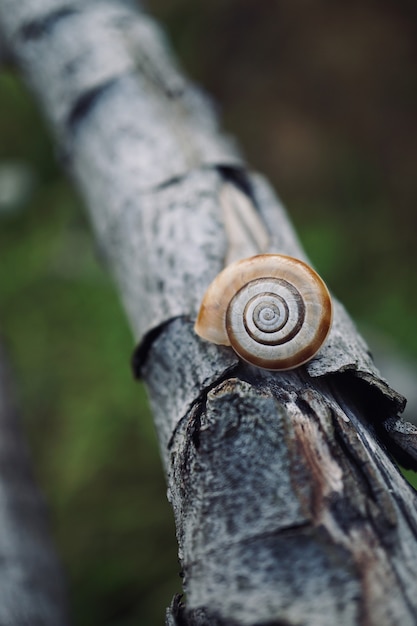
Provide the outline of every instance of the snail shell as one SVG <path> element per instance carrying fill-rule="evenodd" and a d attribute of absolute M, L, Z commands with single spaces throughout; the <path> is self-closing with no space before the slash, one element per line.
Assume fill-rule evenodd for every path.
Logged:
<path fill-rule="evenodd" d="M 263 254 L 244 259 L 228 266 L 214 279 L 204 296 L 195 326 L 195 332 L 201 337 L 216 344 L 231 345 L 237 354 L 244 360 L 259 367 L 271 370 L 285 370 L 295 368 L 310 360 L 318 351 L 324 342 L 330 330 L 332 321 L 332 304 L 328 289 L 317 273 L 305 263 L 295 258 L 276 254 Z"/>

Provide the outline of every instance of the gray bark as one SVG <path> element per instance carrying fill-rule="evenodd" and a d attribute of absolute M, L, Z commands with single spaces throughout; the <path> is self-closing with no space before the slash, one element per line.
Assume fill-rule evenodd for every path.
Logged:
<path fill-rule="evenodd" d="M 28 453 L 21 431 L 20 421 L 12 390 L 11 377 L 3 347 L 0 344 L 0 539 L 0 625 L 5 626 L 62 626 L 68 624 L 68 616 L 65 586 L 61 568 L 50 540 L 46 511 L 43 499 L 35 484 L 31 471 Z"/>
<path fill-rule="evenodd" d="M 380 377 L 367 348 L 341 304 L 337 303 L 333 328 L 326 344 L 314 361 L 290 373 L 267 373 L 240 362 L 231 350 L 202 342 L 193 332 L 193 322 L 206 287 L 228 261 L 258 252 L 273 251 L 306 258 L 281 204 L 264 178 L 247 170 L 233 143 L 219 133 L 211 104 L 180 73 L 155 22 L 125 1 L 0 0 L 1 33 L 35 92 L 54 133 L 66 166 L 84 196 L 96 237 L 115 278 L 137 343 L 135 365 L 148 387 L 175 516 L 187 607 L 175 600 L 166 618 L 169 624 L 214 624 L 405 625 L 417 623 L 417 598 L 413 588 L 417 569 L 416 497 L 387 454 L 386 445 L 392 446 L 406 464 L 416 459 L 415 431 L 397 419 L 404 400 Z"/>

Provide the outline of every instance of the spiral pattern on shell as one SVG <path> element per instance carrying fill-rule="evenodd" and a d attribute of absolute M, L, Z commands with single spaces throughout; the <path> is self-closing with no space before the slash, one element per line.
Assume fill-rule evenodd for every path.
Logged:
<path fill-rule="evenodd" d="M 332 319 L 332 307 L 330 295 L 323 281 L 313 269 L 300 260 L 283 255 L 265 254 L 242 260 L 227 267 L 217 276 L 205 294 L 195 327 L 196 332 L 202 337 L 217 344 L 230 345 L 243 360 L 266 369 L 281 370 L 294 368 L 310 360 L 318 351 L 324 342 L 330 330 Z"/>

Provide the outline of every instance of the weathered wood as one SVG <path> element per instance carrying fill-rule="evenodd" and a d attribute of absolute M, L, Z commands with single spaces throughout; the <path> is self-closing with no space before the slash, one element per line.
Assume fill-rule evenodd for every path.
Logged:
<path fill-rule="evenodd" d="M 139 348 L 134 365 L 148 386 L 175 516 L 188 606 L 175 601 L 167 619 L 169 624 L 278 624 L 409 625 L 417 623 L 417 599 L 413 586 L 417 574 L 416 497 L 386 453 L 383 442 L 398 428 L 403 399 L 379 377 L 367 348 L 341 305 L 337 303 L 334 325 L 328 341 L 315 360 L 293 372 L 273 374 L 242 364 L 229 349 L 205 344 L 193 333 L 193 322 L 205 287 L 231 258 L 272 250 L 305 258 L 284 209 L 264 179 L 247 170 L 233 145 L 219 134 L 213 112 L 206 99 L 181 76 L 156 25 L 128 2 L 58 0 L 0 0 L 0 23 L 4 39 L 29 80 L 53 129 L 66 165 L 85 198 L 97 240 L 116 279 Z M 414 457 L 403 451 L 406 462 Z"/>
<path fill-rule="evenodd" d="M 0 580 L 0 625 L 5 626 L 14 626 L 26 624 L 36 626 L 64 626 L 69 623 L 67 601 L 63 575 L 50 539 L 45 506 L 44 501 L 36 486 L 32 475 L 28 453 L 21 431 L 21 426 L 12 390 L 12 383 L 4 348 L 0 344 Z"/>
<path fill-rule="evenodd" d="M 375 411 L 388 415 L 391 409 L 365 387 L 364 383 L 346 375 L 311 380 L 304 368 L 294 372 L 271 374 L 240 364 L 219 383 L 189 404 L 189 410 L 179 422 L 166 454 L 170 488 L 169 495 L 175 511 L 188 606 L 195 610 L 187 618 L 190 624 L 256 624 L 278 619 L 287 624 L 415 624 L 416 606 L 412 591 L 417 527 L 415 496 L 382 448 L 372 423 Z M 178 319 L 154 343 L 145 369 L 147 380 L 151 380 L 151 396 L 157 423 L 162 423 L 171 412 L 172 395 L 166 395 L 166 372 L 178 368 L 176 381 L 183 379 L 182 391 L 195 376 L 192 363 L 186 361 L 195 340 L 191 328 Z"/>

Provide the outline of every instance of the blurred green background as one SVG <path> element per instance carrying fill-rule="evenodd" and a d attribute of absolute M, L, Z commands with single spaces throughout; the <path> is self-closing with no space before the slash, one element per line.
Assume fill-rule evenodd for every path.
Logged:
<path fill-rule="evenodd" d="M 164 611 L 175 591 L 180 591 L 173 524 L 151 418 L 143 388 L 132 380 L 129 363 L 133 342 L 114 289 L 99 258 L 79 199 L 59 168 L 54 148 L 32 99 L 12 68 L 0 71 L 0 332 L 6 341 L 18 384 L 22 412 L 38 479 L 48 499 L 55 541 L 67 570 L 76 625 L 124 626 L 162 624 Z M 187 73 L 215 98 L 226 129 L 237 137 L 251 166 L 267 175 L 284 201 L 313 262 L 358 323 L 404 354 L 407 364 L 417 360 L 416 217 L 417 181 L 417 5 L 412 1 L 301 2 L 256 0 L 219 0 L 198 4 L 189 0 L 149 0 L 148 7 L 163 23 Z"/>

